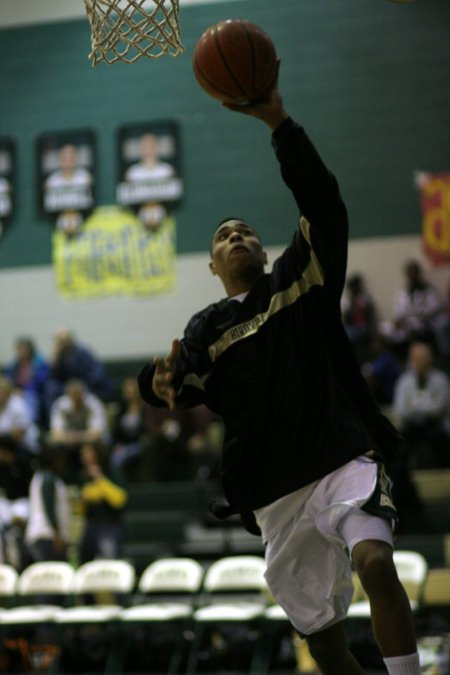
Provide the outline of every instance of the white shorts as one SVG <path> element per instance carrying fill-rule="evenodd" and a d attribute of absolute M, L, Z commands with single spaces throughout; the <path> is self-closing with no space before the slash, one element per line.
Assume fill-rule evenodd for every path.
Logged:
<path fill-rule="evenodd" d="M 368 462 L 366 470 L 357 459 L 319 481 L 314 491 L 288 522 L 269 539 L 266 546 L 266 579 L 273 596 L 287 614 L 293 625 L 301 635 L 307 636 L 345 619 L 353 594 L 351 552 L 356 543 L 370 539 L 381 540 L 393 546 L 393 533 L 389 522 L 383 518 L 368 514 L 360 508 L 359 499 L 352 500 L 348 484 L 355 475 L 354 469 L 376 473 L 376 465 Z M 370 493 L 365 495 L 363 503 L 370 497 Z"/>

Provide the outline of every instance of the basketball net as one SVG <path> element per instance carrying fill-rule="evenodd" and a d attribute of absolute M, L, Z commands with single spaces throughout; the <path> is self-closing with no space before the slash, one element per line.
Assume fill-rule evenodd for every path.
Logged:
<path fill-rule="evenodd" d="M 92 49 L 89 56 L 94 66 L 102 60 L 109 64 L 119 61 L 132 63 L 143 56 L 158 58 L 164 55 L 177 56 L 185 51 L 180 39 L 179 12 L 179 0 L 100 0 L 84 0 L 88 17 L 91 25 L 91 37 Z"/>

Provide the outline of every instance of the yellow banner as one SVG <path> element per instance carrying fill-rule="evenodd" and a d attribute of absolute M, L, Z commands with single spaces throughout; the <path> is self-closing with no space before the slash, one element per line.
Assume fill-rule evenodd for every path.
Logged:
<path fill-rule="evenodd" d="M 450 174 L 430 174 L 422 173 L 419 180 L 420 198 L 422 214 L 422 230 L 424 251 L 435 265 L 450 265 Z"/>
<path fill-rule="evenodd" d="M 53 235 L 53 256 L 57 288 L 64 297 L 74 299 L 102 297 L 125 294 L 139 296 L 161 294 L 173 288 L 175 283 L 175 224 L 172 218 L 165 218 L 155 232 L 146 229 L 134 213 L 113 206 L 97 208 L 85 222 L 81 230 L 76 237 L 68 238 L 64 232 L 55 231 Z"/>

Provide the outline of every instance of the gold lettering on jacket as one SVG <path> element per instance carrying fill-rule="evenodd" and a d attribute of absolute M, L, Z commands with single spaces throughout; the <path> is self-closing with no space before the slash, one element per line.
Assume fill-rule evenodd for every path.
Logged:
<path fill-rule="evenodd" d="M 229 329 L 213 344 L 209 348 L 209 354 L 212 362 L 231 346 L 242 339 L 254 334 L 275 314 L 286 307 L 296 302 L 298 298 L 306 293 L 314 286 L 324 284 L 324 277 L 322 268 L 312 247 L 310 253 L 310 260 L 301 277 L 293 282 L 290 287 L 273 295 L 268 308 L 265 312 L 258 314 L 250 320 Z M 311 245 L 310 232 L 310 225 L 306 218 L 300 217 L 300 229 L 306 241 Z"/>
<path fill-rule="evenodd" d="M 314 286 L 323 285 L 324 281 L 323 269 L 311 245 L 310 224 L 308 220 L 301 216 L 299 226 L 304 238 L 310 246 L 310 260 L 301 277 L 293 282 L 290 287 L 273 295 L 270 302 L 268 309 L 245 322 L 229 329 L 214 343 L 207 349 L 212 362 L 235 343 L 256 333 L 262 325 L 279 311 L 292 304 L 301 296 L 305 294 Z M 191 373 L 184 378 L 183 385 L 187 384 L 205 390 L 204 385 L 210 374 L 209 372 L 201 377 Z"/>

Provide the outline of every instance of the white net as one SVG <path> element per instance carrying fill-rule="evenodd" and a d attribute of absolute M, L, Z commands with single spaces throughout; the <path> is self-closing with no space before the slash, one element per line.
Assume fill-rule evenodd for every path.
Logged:
<path fill-rule="evenodd" d="M 179 0 L 109 0 L 84 0 L 91 27 L 91 35 L 92 49 L 89 56 L 94 66 L 101 61 L 112 63 L 119 61 L 132 63 L 143 56 L 158 58 L 164 55 L 177 56 L 185 50 L 181 42 L 179 19 Z"/>

